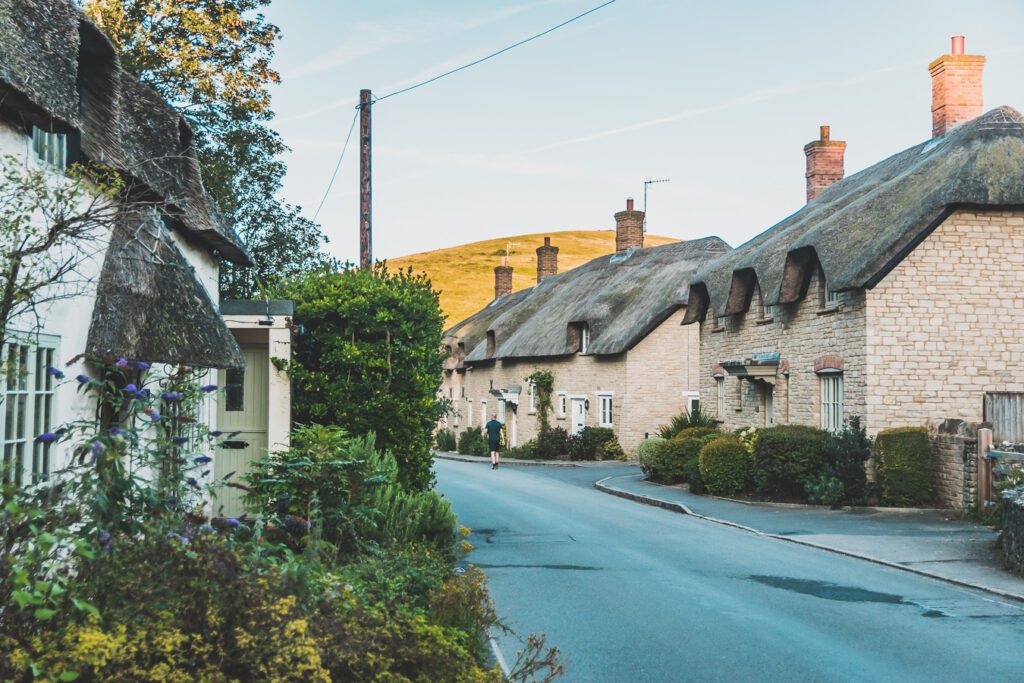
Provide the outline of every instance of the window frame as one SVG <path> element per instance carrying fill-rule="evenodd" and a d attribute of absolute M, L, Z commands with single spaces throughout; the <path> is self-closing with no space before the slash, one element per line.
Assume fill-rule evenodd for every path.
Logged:
<path fill-rule="evenodd" d="M 59 337 L 53 335 L 10 332 L 0 352 L 0 367 L 4 368 L 4 377 L 0 378 L 0 394 L 2 398 L 0 409 L 0 460 L 5 466 L 12 461 L 18 462 L 11 480 L 4 471 L 0 480 L 21 486 L 27 483 L 36 483 L 47 478 L 52 471 L 52 443 L 35 443 L 35 437 L 54 428 L 58 403 L 56 380 L 47 368 L 52 367 L 58 354 Z M 7 359 L 12 347 L 17 348 L 20 356 L 16 377 L 7 375 Z M 8 417 L 12 417 L 17 426 L 14 434 L 8 435 Z"/>
<path fill-rule="evenodd" d="M 533 414 L 537 412 L 536 399 L 536 388 L 534 382 L 528 382 L 529 406 L 529 413 Z"/>
<path fill-rule="evenodd" d="M 725 380 L 724 376 L 718 375 L 720 376 L 715 376 L 716 386 L 716 404 L 717 416 L 720 420 L 724 419 L 726 411 L 726 401 Z"/>
<path fill-rule="evenodd" d="M 568 394 L 564 391 L 556 392 L 557 402 L 557 416 L 564 419 L 567 415 L 568 403 Z"/>
<path fill-rule="evenodd" d="M 819 400 L 820 418 L 819 423 L 822 430 L 834 433 L 843 428 L 845 416 L 845 388 L 844 373 L 837 371 L 824 371 L 818 373 L 819 383 Z"/>
<path fill-rule="evenodd" d="M 596 392 L 599 401 L 598 420 L 598 426 L 605 428 L 614 428 L 614 392 Z"/>
<path fill-rule="evenodd" d="M 47 131 L 33 124 L 30 144 L 34 157 L 41 165 L 63 171 L 67 170 L 68 152 L 68 134 Z"/>
<path fill-rule="evenodd" d="M 585 323 L 580 323 L 580 354 L 586 354 L 589 352 L 590 342 L 590 331 L 589 324 Z"/>

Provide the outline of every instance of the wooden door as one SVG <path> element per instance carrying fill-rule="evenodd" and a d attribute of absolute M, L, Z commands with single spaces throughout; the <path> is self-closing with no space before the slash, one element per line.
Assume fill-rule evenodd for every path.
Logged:
<path fill-rule="evenodd" d="M 217 414 L 217 428 L 226 435 L 221 438 L 215 457 L 215 476 L 219 482 L 230 473 L 234 473 L 229 480 L 239 481 L 241 476 L 249 472 L 249 466 L 252 461 L 265 458 L 267 454 L 269 360 L 267 347 L 242 347 L 246 365 L 244 370 L 219 370 L 219 383 L 226 388 L 224 395 L 220 397 Z M 241 490 L 229 487 L 221 488 L 214 506 L 214 512 L 217 516 L 236 517 L 246 512 L 241 499 L 244 494 Z"/>
<path fill-rule="evenodd" d="M 586 410 L 585 399 L 581 398 L 574 398 L 571 400 L 572 406 L 572 434 L 578 434 L 585 428 L 585 418 Z"/>

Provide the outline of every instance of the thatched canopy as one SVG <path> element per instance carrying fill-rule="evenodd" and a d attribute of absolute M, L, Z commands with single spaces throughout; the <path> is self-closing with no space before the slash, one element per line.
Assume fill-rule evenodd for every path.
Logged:
<path fill-rule="evenodd" d="M 952 212 L 960 208 L 1024 207 L 1024 117 L 1012 108 L 999 107 L 943 136 L 908 149 L 832 185 L 800 210 L 701 270 L 693 279 L 686 322 L 702 320 L 710 304 L 716 316 L 739 313 L 750 303 L 752 286 L 759 286 L 767 304 L 791 303 L 803 297 L 809 277 L 820 263 L 830 290 L 839 291 L 874 286 Z"/>
<path fill-rule="evenodd" d="M 178 363 L 207 368 L 242 368 L 245 363 L 237 342 L 225 325 L 205 289 L 172 241 L 160 218 L 152 210 L 126 214 L 114 229 L 100 279 L 88 337 L 86 355 L 91 358 L 111 362 L 121 358 L 151 362 Z"/>
<path fill-rule="evenodd" d="M 445 370 L 460 369 L 464 367 L 465 357 L 478 345 L 486 340 L 486 334 L 492 323 L 510 309 L 517 305 L 532 292 L 532 288 L 512 293 L 495 299 L 483 309 L 455 325 L 445 333 L 445 345 L 449 347 L 449 358 L 446 364 Z"/>
<path fill-rule="evenodd" d="M 452 329 L 448 336 L 466 343 L 467 362 L 480 362 L 495 358 L 533 358 L 568 355 L 578 351 L 580 328 L 586 324 L 590 334 L 589 355 L 614 355 L 626 352 L 687 302 L 688 283 L 694 272 L 706 262 L 729 251 L 728 245 L 715 236 L 697 240 L 601 257 L 570 271 L 546 278 L 532 288 L 504 297 Z M 493 349 L 489 349 L 487 335 L 493 335 Z"/>

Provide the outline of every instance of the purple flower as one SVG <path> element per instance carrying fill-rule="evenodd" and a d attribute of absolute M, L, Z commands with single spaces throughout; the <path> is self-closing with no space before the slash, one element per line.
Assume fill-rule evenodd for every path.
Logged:
<path fill-rule="evenodd" d="M 125 436 L 126 432 L 117 426 L 110 427 L 109 433 L 113 436 L 117 437 L 121 437 Z"/>
<path fill-rule="evenodd" d="M 58 380 L 62 380 L 65 376 L 63 372 L 59 369 L 54 367 L 48 367 L 47 369 L 48 373 Z"/>
<path fill-rule="evenodd" d="M 172 445 L 184 445 L 189 441 L 188 437 L 176 437 L 172 439 Z"/>
<path fill-rule="evenodd" d="M 175 402 L 179 401 L 182 397 L 182 393 L 175 391 L 170 392 L 166 392 L 162 393 L 162 397 L 164 401 L 169 402 Z"/>
<path fill-rule="evenodd" d="M 172 507 L 170 508 L 176 507 L 178 502 L 176 498 L 169 498 L 168 497 L 167 502 L 168 507 Z"/>
<path fill-rule="evenodd" d="M 95 441 L 92 445 L 90 450 L 94 457 L 98 457 L 102 455 L 106 450 L 104 445 L 99 441 Z"/>
<path fill-rule="evenodd" d="M 161 417 L 160 413 L 154 410 L 148 413 L 147 413 L 152 422 L 156 422 L 160 420 L 162 418 Z"/>
<path fill-rule="evenodd" d="M 238 527 L 240 524 L 239 520 L 235 518 L 230 518 L 226 520 L 226 523 L 228 527 L 234 528 Z"/>
<path fill-rule="evenodd" d="M 215 529 L 209 524 L 204 524 L 199 527 L 199 530 L 205 533 L 214 533 Z"/>
<path fill-rule="evenodd" d="M 45 432 L 35 437 L 34 440 L 35 443 L 48 443 L 53 442 L 57 438 L 55 434 L 51 432 Z"/>
<path fill-rule="evenodd" d="M 214 437 L 218 437 L 222 435 L 224 433 L 220 430 L 213 430 L 209 432 L 209 436 Z"/>
<path fill-rule="evenodd" d="M 111 533 L 105 531 L 100 534 L 99 538 L 99 542 L 103 545 L 107 545 L 111 540 Z"/>
<path fill-rule="evenodd" d="M 227 480 L 236 474 L 236 471 L 231 471 L 223 476 L 221 480 Z"/>
<path fill-rule="evenodd" d="M 195 478 L 190 478 L 186 481 L 191 487 L 199 489 L 199 484 Z"/>
<path fill-rule="evenodd" d="M 135 361 L 137 362 L 132 363 L 136 368 L 143 371 L 147 370 L 152 366 L 148 363 L 139 361 Z"/>
<path fill-rule="evenodd" d="M 204 456 L 195 457 L 194 462 L 198 465 L 204 465 L 212 462 L 212 458 L 204 455 Z"/>
<path fill-rule="evenodd" d="M 201 387 L 201 391 L 205 393 L 210 393 L 218 389 L 217 385 L 213 384 L 209 384 Z"/>
<path fill-rule="evenodd" d="M 138 390 L 137 386 L 133 383 L 128 383 L 124 388 L 124 392 L 131 394 L 138 394 Z"/>
<path fill-rule="evenodd" d="M 124 368 L 129 366 L 129 362 L 125 359 L 121 358 L 116 361 L 115 366 L 120 368 Z"/>
<path fill-rule="evenodd" d="M 85 384 L 90 382 L 91 381 L 89 377 L 87 375 L 83 374 L 79 374 L 76 378 L 76 380 L 80 383 Z"/>

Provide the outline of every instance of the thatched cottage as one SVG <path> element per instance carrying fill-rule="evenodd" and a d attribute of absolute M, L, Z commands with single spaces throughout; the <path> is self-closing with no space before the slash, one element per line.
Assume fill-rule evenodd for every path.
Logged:
<path fill-rule="evenodd" d="M 827 128 L 806 148 L 808 202 L 802 209 L 698 272 L 692 281 L 684 323 L 700 323 L 701 389 L 706 408 L 728 428 L 797 422 L 835 431 L 851 415 L 862 416 L 870 434 L 895 426 L 926 425 L 934 427 L 949 419 L 980 424 L 993 396 L 1024 390 L 1024 212 L 1024 116 L 1007 106 L 982 113 L 981 76 L 984 57 L 963 54 L 963 37 L 956 37 L 951 51 L 930 64 L 933 81 L 933 137 L 844 179 L 841 162 L 845 144 L 831 140 Z M 945 498 L 954 504 L 961 472 L 949 472 Z"/>
<path fill-rule="evenodd" d="M 86 360 L 113 361 L 120 358 L 212 368 L 242 368 L 246 364 L 238 343 L 218 313 L 218 268 L 222 259 L 248 265 L 249 257 L 232 229 L 223 223 L 204 189 L 188 123 L 152 89 L 123 72 L 111 42 L 74 6 L 65 0 L 0 0 L 0 154 L 23 160 L 28 167 L 46 169 L 59 184 L 66 168 L 77 161 L 92 162 L 120 171 L 128 180 L 125 210 L 101 241 L 104 246 L 81 260 L 78 276 L 90 283 L 71 299 L 58 300 L 38 311 L 39 318 L 10 320 L 3 357 L 14 365 L 18 381 L 4 382 L 4 409 L 0 414 L 4 463 L 16 465 L 14 476 L 25 482 L 46 474 L 59 458 L 44 444 L 33 444 L 32 436 L 91 411 L 72 386 L 56 387 L 46 367 L 58 366 L 70 375 L 89 371 Z"/>
<path fill-rule="evenodd" d="M 478 429 L 495 413 L 506 424 L 510 445 L 520 444 L 537 435 L 536 396 L 525 378 L 537 369 L 549 370 L 554 376 L 552 424 L 573 433 L 587 426 L 612 427 L 626 451 L 631 450 L 649 433 L 698 400 L 698 330 L 680 325 L 687 302 L 687 283 L 698 268 L 730 249 L 722 240 L 712 237 L 644 249 L 643 244 L 643 212 L 634 210 L 630 199 L 625 210 L 616 213 L 616 252 L 564 273 L 556 274 L 557 248 L 548 241 L 538 249 L 538 283 L 530 289 L 510 293 L 511 269 L 507 264 L 496 267 L 496 298 L 489 306 L 448 330 L 445 342 L 449 354 L 441 394 L 451 400 L 453 409 L 446 423 L 455 430 Z"/>

